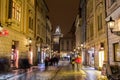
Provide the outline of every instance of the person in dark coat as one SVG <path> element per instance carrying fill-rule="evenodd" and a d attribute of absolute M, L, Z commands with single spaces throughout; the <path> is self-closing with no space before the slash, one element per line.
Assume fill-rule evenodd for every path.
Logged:
<path fill-rule="evenodd" d="M 49 69 L 48 68 L 49 62 L 49 57 L 46 57 L 45 60 L 45 70 Z"/>

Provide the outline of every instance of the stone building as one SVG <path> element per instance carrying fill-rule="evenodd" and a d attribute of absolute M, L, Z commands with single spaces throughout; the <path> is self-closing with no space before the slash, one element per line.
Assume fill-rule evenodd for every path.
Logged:
<path fill-rule="evenodd" d="M 48 27 L 47 29 L 47 23 L 48 19 L 47 18 L 47 14 L 49 11 L 47 6 L 44 0 L 35 0 L 35 33 L 36 31 L 35 36 L 35 40 L 36 40 L 35 44 L 35 48 L 36 52 L 35 50 L 36 55 L 36 59 L 35 62 L 37 59 L 37 63 L 39 60 L 39 63 L 44 61 L 45 55 L 43 55 L 45 51 L 45 50 L 44 46 L 45 47 L 47 43 L 46 40 L 47 42 L 47 31 Z M 42 56 L 44 57 L 41 57 Z"/>
<path fill-rule="evenodd" d="M 86 1 L 88 0 L 80 0 L 79 10 L 79 14 L 81 19 L 81 26 L 80 24 L 81 28 L 81 31 L 82 29 L 81 34 L 81 44 L 84 46 L 81 46 L 83 57 L 82 55 L 83 59 L 82 57 L 83 61 L 83 65 L 86 65 L 87 64 L 86 51 L 85 45 L 86 39 Z"/>
<path fill-rule="evenodd" d="M 109 55 L 108 61 L 109 59 L 109 64 L 114 65 L 119 65 L 120 67 L 120 48 L 119 50 L 120 46 L 119 48 L 120 38 L 119 32 L 120 18 L 120 0 L 105 0 L 106 2 L 106 22 L 110 20 L 110 16 L 114 21 L 115 19 L 115 24 L 113 26 L 113 31 L 114 32 L 110 31 L 110 28 L 107 24 L 108 30 L 107 28 L 108 32 L 108 38 L 109 42 L 108 40 L 109 47 L 108 45 L 109 50 L 109 54 L 108 57 Z"/>
<path fill-rule="evenodd" d="M 47 48 L 47 53 L 46 51 L 47 55 L 47 56 L 51 57 L 52 55 L 51 51 L 52 53 L 52 25 L 50 20 L 48 16 L 47 18 L 47 26 L 46 27 L 47 31 L 46 36 L 47 34 L 46 38 Z"/>
<path fill-rule="evenodd" d="M 86 0 L 84 1 L 82 0 L 81 5 L 84 4 L 85 4 L 84 9 L 86 9 L 86 12 L 82 12 L 82 14 L 81 15 L 85 17 L 82 17 L 82 27 L 84 24 L 85 29 L 84 27 L 85 33 L 84 44 L 86 60 L 86 65 L 88 65 L 96 68 L 97 69 L 101 69 L 103 64 L 103 63 L 108 61 L 108 49 L 107 36 L 106 23 L 104 19 L 105 19 L 105 1 L 103 0 L 96 0 L 98 1 L 90 0 Z M 86 21 L 85 19 L 86 16 Z M 82 11 L 84 11 L 83 9 Z M 86 22 L 86 26 L 85 24 Z M 83 14 L 84 13 L 86 14 Z"/>
<path fill-rule="evenodd" d="M 26 56 L 29 56 L 29 61 L 32 66 L 33 62 L 33 55 L 32 57 L 34 50 L 33 52 L 34 38 L 34 28 L 35 30 L 34 25 L 35 25 L 34 20 L 35 16 L 34 12 L 35 14 L 34 5 L 34 0 L 30 0 L 29 3 L 27 0 L 23 1 L 25 0 L 0 0 L 0 13 L 1 11 L 0 15 L 1 17 L 0 19 L 1 25 L 4 27 L 2 28 L 8 30 L 8 34 L 5 38 L 5 36 L 1 36 L 0 41 L 1 41 L 0 46 L 1 47 L 0 50 L 0 54 L 1 56 L 9 58 L 10 60 L 14 60 L 16 62 L 13 64 L 17 69 L 18 67 L 18 63 L 20 58 L 22 58 Z M 29 40 L 32 40 L 32 43 L 29 43 Z M 5 54 L 7 55 L 4 55 Z"/>
<path fill-rule="evenodd" d="M 66 57 L 70 56 L 73 51 L 75 47 L 75 42 L 76 44 L 75 39 L 75 25 L 74 27 L 75 23 L 73 23 L 73 25 L 68 33 L 66 34 L 61 38 L 60 39 L 60 53 L 61 57 Z"/>
<path fill-rule="evenodd" d="M 42 37 L 44 44 L 46 41 L 46 34 L 42 34 L 45 32 L 46 32 L 46 11 L 44 11 L 46 6 L 44 4 L 43 0 L 40 0 L 41 2 L 40 6 L 41 5 L 42 5 L 40 9 L 36 9 L 41 11 L 37 12 L 39 13 L 40 21 L 41 22 L 39 30 L 38 27 L 36 30 L 36 25 L 38 21 L 39 24 L 39 22 L 38 18 L 36 23 L 36 18 L 35 16 L 36 12 L 35 8 L 36 2 L 35 0 L 0 0 L 0 23 L 3 29 L 1 30 L 0 31 L 0 58 L 6 57 L 5 58 L 9 59 L 9 61 L 14 61 L 14 63 L 10 62 L 11 67 L 15 67 L 18 68 L 19 66 L 19 60 L 24 58 L 28 58 L 30 64 L 33 65 L 36 59 L 35 53 L 36 55 L 36 48 L 35 50 L 36 44 L 36 31 L 37 29 L 39 33 L 40 31 L 40 37 Z"/>

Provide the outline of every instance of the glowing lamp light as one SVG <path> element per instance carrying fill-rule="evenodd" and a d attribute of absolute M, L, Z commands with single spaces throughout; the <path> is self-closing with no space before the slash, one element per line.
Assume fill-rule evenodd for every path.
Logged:
<path fill-rule="evenodd" d="M 32 43 L 32 39 L 30 37 L 29 41 L 30 45 Z"/>
<path fill-rule="evenodd" d="M 111 19 L 113 18 L 111 16 L 110 19 L 107 23 L 109 28 L 111 31 L 112 33 L 115 25 L 115 20 Z"/>

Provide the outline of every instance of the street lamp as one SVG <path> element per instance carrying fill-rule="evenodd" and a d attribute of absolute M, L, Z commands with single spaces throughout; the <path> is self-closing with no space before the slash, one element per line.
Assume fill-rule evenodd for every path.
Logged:
<path fill-rule="evenodd" d="M 26 43 L 29 43 L 25 46 L 27 47 L 31 46 L 32 40 L 31 38 L 27 39 L 29 41 Z"/>
<path fill-rule="evenodd" d="M 113 30 L 115 25 L 115 20 L 111 19 L 113 18 L 111 16 L 110 19 L 107 23 L 109 28 L 112 34 L 113 33 L 115 32 Z"/>
<path fill-rule="evenodd" d="M 29 43 L 31 46 L 32 41 L 31 37 L 30 39 L 29 37 Z"/>
<path fill-rule="evenodd" d="M 112 34 L 113 33 L 116 35 L 120 36 L 120 26 L 119 23 L 120 25 L 119 21 L 116 26 L 115 24 L 115 20 L 111 19 L 113 18 L 111 16 L 110 19 L 107 23 L 109 28 Z"/>

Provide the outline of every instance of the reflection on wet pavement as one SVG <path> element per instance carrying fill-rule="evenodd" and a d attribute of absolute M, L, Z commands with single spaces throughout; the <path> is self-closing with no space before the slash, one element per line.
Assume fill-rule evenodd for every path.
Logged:
<path fill-rule="evenodd" d="M 85 72 L 84 74 L 82 70 L 80 71 L 73 71 L 71 70 L 71 66 L 66 66 L 64 67 L 59 71 L 61 72 L 57 72 L 59 73 L 52 79 L 55 80 L 85 80 L 86 74 L 85 76 Z"/>
<path fill-rule="evenodd" d="M 39 68 L 34 71 L 30 72 L 28 71 L 27 73 L 21 74 L 7 80 L 85 80 L 85 76 L 86 76 L 84 72 L 82 70 L 78 72 L 79 71 L 74 72 L 73 70 L 72 72 L 72 68 L 70 64 L 68 63 L 70 62 L 61 62 L 61 65 L 60 63 L 59 67 L 54 66 L 50 66 L 48 70 L 46 71 L 44 71 Z"/>

